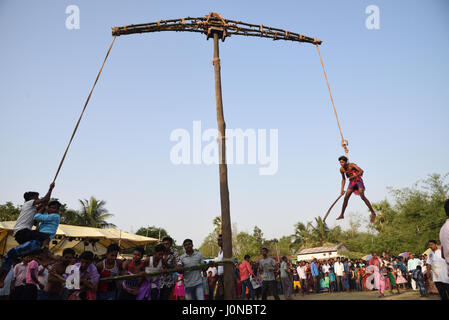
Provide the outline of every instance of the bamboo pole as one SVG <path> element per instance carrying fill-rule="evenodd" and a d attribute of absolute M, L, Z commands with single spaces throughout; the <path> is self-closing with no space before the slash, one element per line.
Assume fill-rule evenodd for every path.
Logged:
<path fill-rule="evenodd" d="M 306 36 L 301 34 L 278 28 L 271 27 L 261 24 L 254 24 L 222 18 L 218 13 L 212 13 L 202 17 L 187 17 L 178 19 L 162 20 L 141 24 L 126 25 L 121 27 L 116 26 L 112 28 L 112 35 L 116 36 L 140 33 L 168 31 L 183 31 L 203 33 L 208 34 L 210 28 L 220 29 L 225 33 L 225 37 L 233 35 L 249 36 L 254 37 L 270 38 L 274 40 L 285 40 L 311 43 L 321 45 L 322 41 L 318 39 Z"/>
<path fill-rule="evenodd" d="M 228 259 L 232 257 L 232 234 L 230 213 L 229 196 L 227 171 L 225 135 L 226 125 L 224 120 L 222 96 L 221 78 L 219 52 L 219 33 L 216 31 L 213 32 L 214 46 L 214 51 L 213 60 L 215 80 L 215 91 L 216 103 L 217 121 L 219 134 L 218 138 L 219 150 L 219 171 L 220 189 L 221 211 L 222 226 L 223 248 L 223 258 Z M 224 267 L 224 296 L 225 300 L 231 300 L 233 297 L 234 288 L 233 273 L 233 266 L 227 263 Z"/>

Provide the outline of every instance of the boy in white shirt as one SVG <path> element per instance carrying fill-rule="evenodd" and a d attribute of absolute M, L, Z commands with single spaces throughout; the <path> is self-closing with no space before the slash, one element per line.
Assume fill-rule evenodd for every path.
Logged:
<path fill-rule="evenodd" d="M 446 262 L 441 256 L 441 250 L 439 249 L 435 240 L 429 240 L 429 246 L 431 250 L 429 253 L 427 260 L 427 264 L 429 265 L 432 272 L 432 277 L 436 287 L 437 287 L 441 300 L 449 300 L 449 281 L 448 270 Z"/>

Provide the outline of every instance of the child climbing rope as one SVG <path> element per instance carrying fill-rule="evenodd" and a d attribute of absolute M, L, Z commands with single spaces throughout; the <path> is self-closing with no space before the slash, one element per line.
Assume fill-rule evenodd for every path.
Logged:
<path fill-rule="evenodd" d="M 350 197 L 353 192 L 357 195 L 360 195 L 361 199 L 364 201 L 371 213 L 370 222 L 375 222 L 376 215 L 368 199 L 364 196 L 365 187 L 362 178 L 363 170 L 354 163 L 349 163 L 347 156 L 342 156 L 338 158 L 341 166 L 340 171 L 342 176 L 341 195 L 342 195 L 345 194 L 343 205 L 341 214 L 336 220 L 344 219 L 344 214 Z M 344 189 L 346 181 L 346 177 L 350 179 L 346 194 L 345 193 Z"/>

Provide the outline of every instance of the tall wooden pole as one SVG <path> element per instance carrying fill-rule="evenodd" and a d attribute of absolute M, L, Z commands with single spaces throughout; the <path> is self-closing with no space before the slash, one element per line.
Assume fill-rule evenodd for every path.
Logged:
<path fill-rule="evenodd" d="M 219 168 L 220 190 L 221 210 L 222 228 L 223 250 L 223 257 L 224 259 L 232 257 L 232 234 L 230 213 L 229 196 L 227 172 L 225 134 L 226 125 L 224 120 L 222 96 L 221 79 L 219 52 L 219 32 L 213 32 L 214 46 L 214 53 L 213 60 L 215 79 L 215 87 L 216 105 L 218 129 L 219 133 L 218 137 L 219 151 Z M 225 300 L 232 300 L 234 291 L 233 266 L 229 262 L 224 265 L 224 296 Z"/>

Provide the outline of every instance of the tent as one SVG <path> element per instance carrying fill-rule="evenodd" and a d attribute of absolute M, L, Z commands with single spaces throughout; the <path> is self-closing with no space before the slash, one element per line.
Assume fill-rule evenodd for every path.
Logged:
<path fill-rule="evenodd" d="M 61 255 L 64 248 L 72 248 L 79 254 L 87 250 L 91 251 L 97 255 L 102 255 L 106 253 L 106 249 L 110 244 L 115 243 L 119 245 L 121 249 L 127 249 L 151 243 L 157 242 L 159 239 L 137 235 L 112 228 L 104 229 L 70 225 L 60 224 L 55 237 L 51 242 L 50 246 L 50 250 L 55 254 Z M 4 255 L 8 250 L 18 245 L 13 236 L 13 231 L 16 221 L 5 221 L 0 223 L 0 253 Z"/>
<path fill-rule="evenodd" d="M 367 255 L 361 258 L 365 261 L 367 261 L 371 259 L 372 257 L 372 255 L 370 254 L 368 255 Z"/>
<path fill-rule="evenodd" d="M 429 254 L 431 250 L 429 247 L 428 249 L 423 252 L 422 255 L 429 255 Z M 441 251 L 441 245 L 437 245 L 437 246 Z"/>

